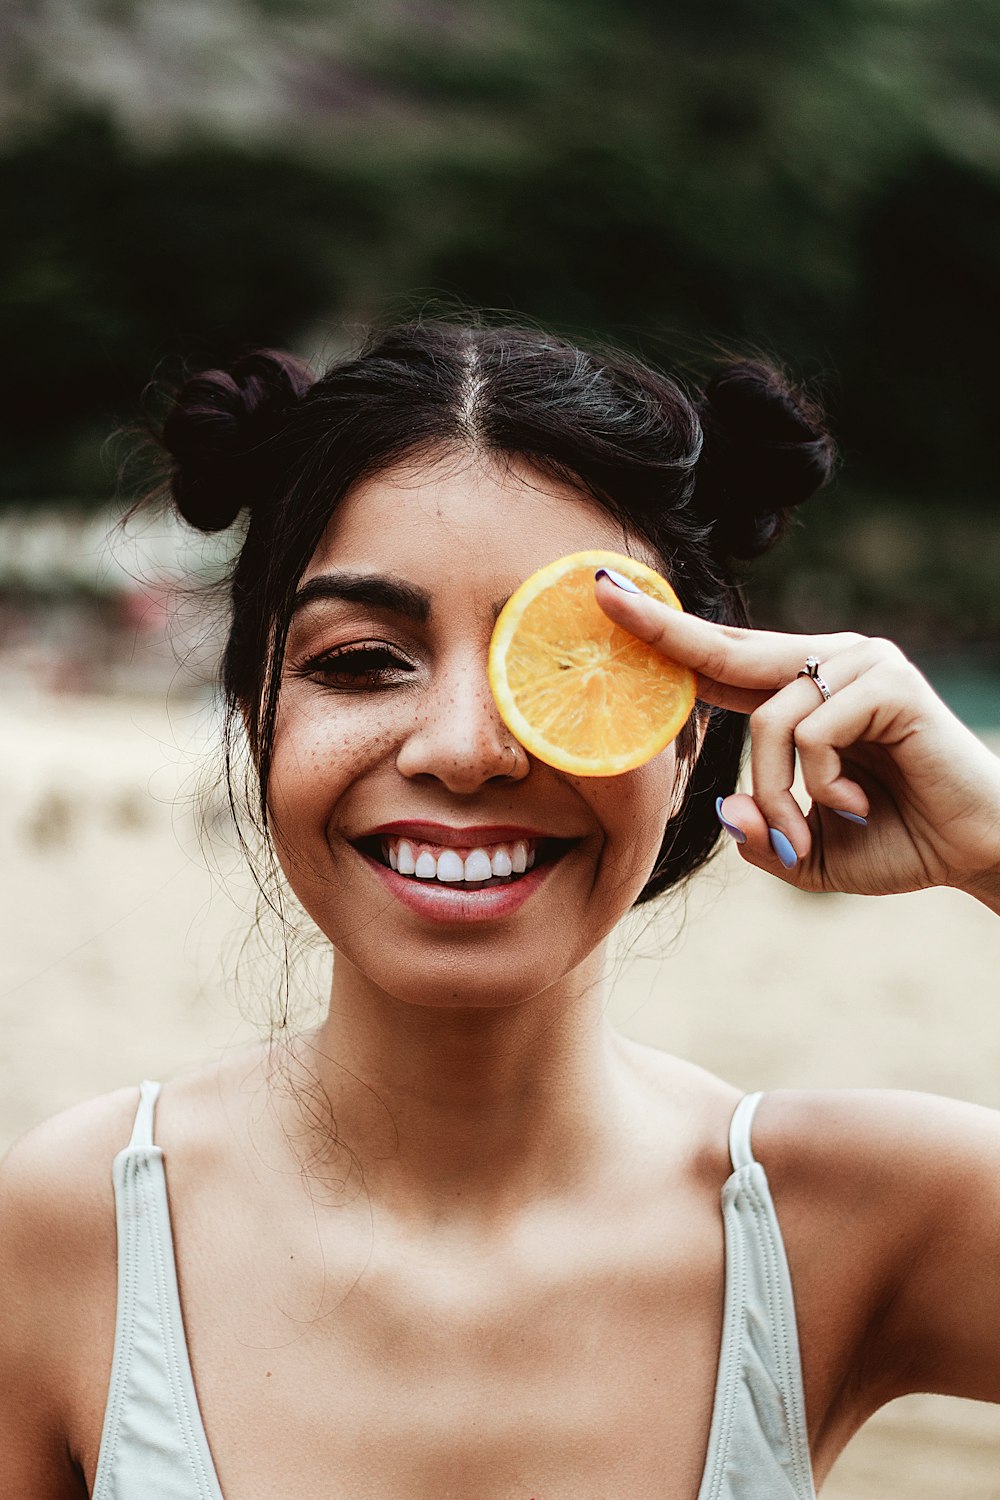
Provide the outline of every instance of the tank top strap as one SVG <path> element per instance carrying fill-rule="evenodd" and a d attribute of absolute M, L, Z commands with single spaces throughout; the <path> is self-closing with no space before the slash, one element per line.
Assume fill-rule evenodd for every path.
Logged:
<path fill-rule="evenodd" d="M 725 1287 L 722 1338 L 706 1465 L 697 1500 L 815 1500 L 793 1290 L 784 1244 L 765 1170 L 752 1154 L 751 1133 L 755 1112 L 763 1095 L 759 1092 L 743 1096 L 732 1115 L 729 1142 L 733 1171 L 721 1189 L 725 1245 Z"/>
<path fill-rule="evenodd" d="M 140 1085 L 140 1096 L 131 1136 L 128 1145 L 128 1150 L 151 1149 L 154 1145 L 154 1126 L 155 1106 L 162 1086 L 159 1082 L 143 1080 Z"/>
<path fill-rule="evenodd" d="M 115 1342 L 92 1500 L 131 1500 L 140 1495 L 154 1500 L 224 1500 L 200 1412 L 185 1335 L 169 1211 L 164 1152 L 154 1141 L 154 1112 L 161 1084 L 144 1080 L 129 1144 L 113 1160 L 118 1252 L 118 1284 Z"/>
<path fill-rule="evenodd" d="M 733 1171 L 754 1163 L 755 1159 L 752 1149 L 751 1136 L 754 1117 L 757 1109 L 764 1096 L 762 1091 L 742 1096 L 731 1119 L 729 1138 L 729 1148 Z"/>

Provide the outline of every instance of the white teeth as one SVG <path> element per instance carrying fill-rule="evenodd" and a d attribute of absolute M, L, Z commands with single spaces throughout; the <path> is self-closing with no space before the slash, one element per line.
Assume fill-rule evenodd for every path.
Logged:
<path fill-rule="evenodd" d="M 399 844 L 396 853 L 396 867 L 401 874 L 413 876 L 415 872 L 415 858 L 411 844 L 403 839 Z"/>
<path fill-rule="evenodd" d="M 524 840 L 517 841 L 510 847 L 497 845 L 492 852 L 481 846 L 474 848 L 464 857 L 455 848 L 444 848 L 436 853 L 426 847 L 417 853 L 413 842 L 404 840 L 386 840 L 383 846 L 383 857 L 392 869 L 403 875 L 425 880 L 436 879 L 445 883 L 481 883 L 489 881 L 492 877 L 503 879 L 522 874 L 534 866 L 537 852 Z"/>
<path fill-rule="evenodd" d="M 465 872 L 465 865 L 460 855 L 452 849 L 444 849 L 437 859 L 437 877 L 439 881 L 451 883 L 462 881 L 467 878 Z"/>
<path fill-rule="evenodd" d="M 464 879 L 468 882 L 484 881 L 490 879 L 493 872 L 490 857 L 484 849 L 478 848 L 471 851 L 464 861 Z M 440 875 L 440 859 L 439 861 L 439 877 Z"/>

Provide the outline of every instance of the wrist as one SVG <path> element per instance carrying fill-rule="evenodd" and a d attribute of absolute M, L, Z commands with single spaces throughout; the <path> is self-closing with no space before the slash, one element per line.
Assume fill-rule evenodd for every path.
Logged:
<path fill-rule="evenodd" d="M 960 888 L 1000 916 L 1000 867 L 983 872 L 975 877 L 962 882 Z"/>

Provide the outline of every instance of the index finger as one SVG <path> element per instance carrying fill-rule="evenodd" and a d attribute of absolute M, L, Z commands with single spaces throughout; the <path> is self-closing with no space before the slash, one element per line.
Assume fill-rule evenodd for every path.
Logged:
<path fill-rule="evenodd" d="M 697 697 L 717 706 L 748 713 L 794 678 L 809 654 L 824 660 L 861 638 L 847 633 L 820 635 L 787 634 L 716 623 L 670 607 L 642 593 L 627 592 L 602 575 L 596 582 L 596 599 L 603 611 L 617 624 L 670 659 L 693 669 L 698 677 Z"/>

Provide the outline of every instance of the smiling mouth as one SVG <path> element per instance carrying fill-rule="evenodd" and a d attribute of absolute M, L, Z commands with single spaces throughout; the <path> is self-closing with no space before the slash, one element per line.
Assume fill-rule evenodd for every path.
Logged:
<path fill-rule="evenodd" d="M 359 851 L 408 880 L 425 885 L 447 885 L 469 891 L 495 888 L 517 883 L 535 867 L 554 864 L 578 841 L 550 838 L 535 838 L 463 848 L 443 847 L 416 840 L 399 837 L 372 836 L 358 840 L 353 844 Z"/>

